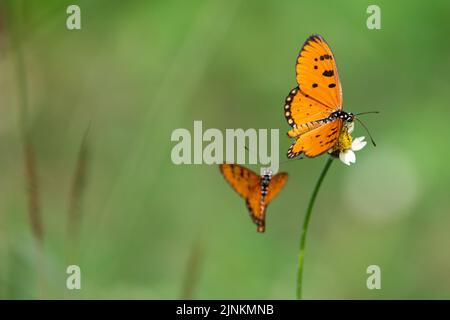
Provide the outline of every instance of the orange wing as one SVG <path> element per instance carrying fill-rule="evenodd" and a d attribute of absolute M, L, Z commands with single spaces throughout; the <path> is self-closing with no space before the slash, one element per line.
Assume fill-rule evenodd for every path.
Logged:
<path fill-rule="evenodd" d="M 272 177 L 270 183 L 269 182 L 268 192 L 265 198 L 266 207 L 270 202 L 272 201 L 281 190 L 284 186 L 288 178 L 288 174 L 284 172 L 279 172 L 281 173 L 278 173 Z"/>
<path fill-rule="evenodd" d="M 272 177 L 269 183 L 267 194 L 262 203 L 261 181 L 261 177 L 249 169 L 236 164 L 223 164 L 219 166 L 221 171 L 225 178 L 237 193 L 246 200 L 246 204 L 252 220 L 257 226 L 257 232 L 265 232 L 265 212 L 267 207 L 270 202 L 279 192 L 283 187 L 287 179 L 288 175 L 287 173 L 279 173 Z"/>
<path fill-rule="evenodd" d="M 263 231 L 265 220 L 264 222 L 265 209 L 261 203 L 261 177 L 249 169 L 237 164 L 221 164 L 219 167 L 224 177 L 238 194 L 246 200 L 246 204 L 252 220 L 258 227 L 258 232 L 262 226 Z"/>
<path fill-rule="evenodd" d="M 265 213 L 266 207 L 261 201 L 261 188 L 262 187 L 258 186 L 254 193 L 250 194 L 246 200 L 246 204 L 250 214 L 252 220 L 257 226 L 257 232 L 265 232 Z"/>
<path fill-rule="evenodd" d="M 255 188 L 260 187 L 260 176 L 248 169 L 242 166 L 235 164 L 221 164 L 219 167 L 221 172 L 225 178 L 232 187 L 240 196 L 244 198 L 248 198 L 250 194 L 256 192 Z"/>
<path fill-rule="evenodd" d="M 281 190 L 283 188 L 288 177 L 288 173 L 279 173 L 272 177 L 269 183 L 267 194 L 264 198 L 264 202 L 261 202 L 261 187 L 258 188 L 259 192 L 250 195 L 250 196 L 246 201 L 247 206 L 251 214 L 252 221 L 257 225 L 257 232 L 265 232 L 265 216 L 266 210 L 269 204 Z"/>
<path fill-rule="evenodd" d="M 288 158 L 293 158 L 303 153 L 309 157 L 315 157 L 324 153 L 331 149 L 336 143 L 343 126 L 343 119 L 336 119 L 306 133 L 301 135 L 290 147 L 288 151 Z"/>
<path fill-rule="evenodd" d="M 313 35 L 307 39 L 298 57 L 296 67 L 297 81 L 302 92 L 311 97 L 319 103 L 336 111 L 342 109 L 343 100 L 342 97 L 342 91 L 337 68 L 333 54 L 329 46 L 321 36 L 317 35 Z"/>
<path fill-rule="evenodd" d="M 287 122 L 294 128 L 287 133 L 291 137 L 295 137 L 320 126 L 321 125 L 315 121 L 328 117 L 334 110 L 323 105 L 304 93 L 297 87 L 291 90 L 291 91 L 285 100 L 285 117 Z"/>

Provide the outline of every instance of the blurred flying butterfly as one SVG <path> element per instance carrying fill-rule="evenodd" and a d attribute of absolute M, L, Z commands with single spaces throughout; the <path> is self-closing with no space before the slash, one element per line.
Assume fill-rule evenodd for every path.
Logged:
<path fill-rule="evenodd" d="M 270 170 L 266 170 L 261 176 L 249 169 L 237 164 L 220 164 L 220 171 L 231 186 L 240 196 L 244 198 L 252 220 L 257 226 L 257 232 L 265 232 L 265 213 L 268 205 L 276 196 L 283 187 L 288 177 L 288 173 L 278 173 L 272 176 L 272 172 Z"/>
<path fill-rule="evenodd" d="M 353 122 L 354 114 L 343 111 L 343 104 L 342 89 L 335 60 L 331 49 L 322 37 L 318 35 L 313 35 L 306 40 L 297 59 L 296 70 L 296 77 L 298 86 L 291 90 L 285 101 L 284 112 L 288 123 L 293 128 L 288 132 L 288 136 L 297 140 L 290 146 L 287 155 L 289 159 L 304 154 L 309 157 L 316 157 L 328 151 L 334 147 L 345 124 Z"/>

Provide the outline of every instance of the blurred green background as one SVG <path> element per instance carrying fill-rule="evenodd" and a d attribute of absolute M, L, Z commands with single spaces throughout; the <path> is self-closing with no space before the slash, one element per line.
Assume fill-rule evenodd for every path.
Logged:
<path fill-rule="evenodd" d="M 204 128 L 280 128 L 280 156 L 283 161 L 291 141 L 284 135 L 289 128 L 283 116 L 283 100 L 295 85 L 295 59 L 305 39 L 314 32 L 323 35 L 334 51 L 343 85 L 344 109 L 355 113 L 378 109 L 382 114 L 364 117 L 379 146 L 369 146 L 357 154 L 357 164 L 349 168 L 336 160 L 319 194 L 308 235 L 304 275 L 304 299 L 369 299 L 450 298 L 450 228 L 449 104 L 450 44 L 448 40 L 450 5 L 448 1 L 302 1 L 211 0 L 177 1 L 0 1 L 0 299 L 68 298 L 217 299 L 295 299 L 298 242 L 306 205 L 327 156 L 283 164 L 280 169 L 291 174 L 285 189 L 269 207 L 266 234 L 257 234 L 243 202 L 225 182 L 217 167 L 204 165 L 176 166 L 170 160 L 172 130 L 179 128 L 193 129 L 193 120 L 202 120 Z M 43 226 L 43 241 L 34 236 L 30 223 L 29 194 L 37 199 Z M 82 290 L 66 290 L 66 268 L 70 263 L 81 266 Z M 72 3 L 81 7 L 82 30 L 66 30 L 66 7 Z M 29 193 L 23 143 L 34 150 L 35 188 Z M 381 290 L 366 289 L 366 268 L 373 264 L 381 266 Z M 366 29 L 367 8 L 371 3 L 381 6 L 381 30 Z M 20 120 L 23 102 L 29 110 L 24 122 Z M 354 135 L 366 135 L 358 124 Z M 26 80 L 26 92 L 20 85 L 21 78 Z"/>

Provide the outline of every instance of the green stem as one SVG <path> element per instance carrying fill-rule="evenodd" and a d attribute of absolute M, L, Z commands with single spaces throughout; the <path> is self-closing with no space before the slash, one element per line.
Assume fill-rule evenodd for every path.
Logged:
<path fill-rule="evenodd" d="M 301 300 L 302 296 L 302 287 L 303 283 L 302 279 L 304 260 L 305 248 L 305 244 L 309 223 L 311 216 L 312 211 L 318 192 L 323 181 L 334 159 L 330 157 L 327 161 L 317 182 L 310 199 L 304 221 L 300 241 L 300 247 L 298 259 L 298 265 L 297 288 L 297 299 Z"/>

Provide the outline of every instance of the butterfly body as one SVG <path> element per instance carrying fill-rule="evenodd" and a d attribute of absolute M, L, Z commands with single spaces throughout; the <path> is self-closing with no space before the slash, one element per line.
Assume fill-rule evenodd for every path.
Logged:
<path fill-rule="evenodd" d="M 354 120 L 354 116 L 353 113 L 348 113 L 344 111 L 336 111 L 332 113 L 327 117 L 322 119 L 321 119 L 302 124 L 302 127 L 305 128 L 309 129 L 315 126 L 318 127 L 322 125 L 336 120 L 339 119 L 348 123 L 352 122 Z M 288 134 L 289 137 L 296 137 L 305 132 L 304 130 L 299 129 L 295 127 L 295 128 L 289 131 Z"/>
<path fill-rule="evenodd" d="M 260 208 L 260 212 L 264 212 L 265 213 L 266 206 L 266 201 L 265 201 L 267 193 L 268 193 L 270 182 L 272 178 L 272 172 L 268 169 L 261 177 L 260 181 L 261 193 Z M 252 216 L 252 219 L 257 226 L 257 231 L 260 232 L 264 232 L 264 228 L 265 228 L 264 224 L 261 225 L 258 220 L 259 219 L 254 220 Z M 251 210 L 251 208 L 248 209 Z"/>
<path fill-rule="evenodd" d="M 257 232 L 265 232 L 265 215 L 267 207 L 271 201 L 279 192 L 283 187 L 288 177 L 287 173 L 278 173 L 274 176 L 270 170 L 264 172 L 261 176 L 257 174 L 249 169 L 237 164 L 220 164 L 220 170 L 227 181 L 238 194 L 245 199 L 246 203 L 251 219 L 257 226 Z"/>
<path fill-rule="evenodd" d="M 297 59 L 296 72 L 298 87 L 292 89 L 285 100 L 284 111 L 285 118 L 292 129 L 288 132 L 288 136 L 297 139 L 288 150 L 288 158 L 293 158 L 304 154 L 309 157 L 316 157 L 332 149 L 336 143 L 344 125 L 354 120 L 354 114 L 343 111 L 342 89 L 335 60 L 331 49 L 322 37 L 318 35 L 310 36 L 303 46 Z"/>

